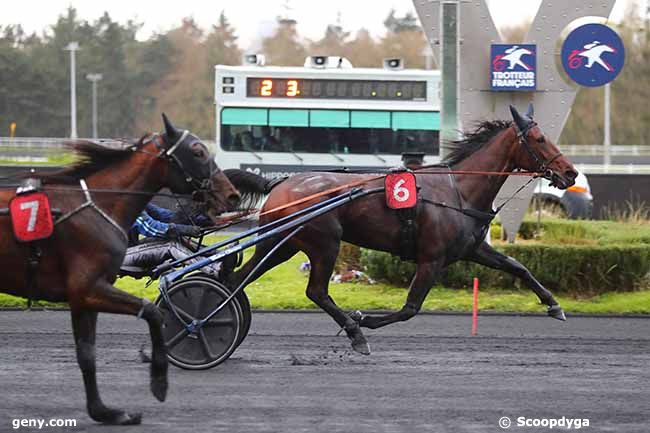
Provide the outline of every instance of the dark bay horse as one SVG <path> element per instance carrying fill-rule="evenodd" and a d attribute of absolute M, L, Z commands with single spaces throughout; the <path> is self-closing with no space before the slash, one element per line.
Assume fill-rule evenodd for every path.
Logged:
<path fill-rule="evenodd" d="M 12 234 L 12 224 L 9 217 L 0 217 L 0 267 L 4 276 L 0 290 L 12 295 L 57 302 L 69 302 L 78 361 L 85 385 L 88 413 L 93 420 L 109 424 L 138 424 L 142 418 L 140 414 L 107 407 L 101 400 L 97 386 L 95 360 L 95 341 L 97 312 L 106 312 L 136 316 L 147 321 L 152 342 L 151 391 L 158 400 L 165 401 L 167 389 L 167 358 L 162 332 L 162 315 L 153 304 L 119 290 L 113 286 L 127 247 L 126 233 L 154 193 L 165 187 L 179 194 L 201 193 L 209 213 L 215 215 L 234 208 L 239 200 L 239 193 L 218 168 L 210 151 L 194 134 L 176 129 L 163 114 L 165 132 L 159 135 L 146 135 L 135 144 L 119 149 L 110 148 L 91 142 L 79 141 L 72 145 L 81 157 L 80 161 L 58 173 L 40 176 L 43 190 L 48 196 L 52 207 L 61 211 L 61 215 L 57 217 L 53 235 L 47 239 L 38 241 L 41 254 L 37 270 L 27 268 L 31 257 L 29 244 L 17 242 Z M 15 194 L 14 188 L 0 191 L 0 208 L 5 207 Z M 29 277 L 28 272 L 37 273 L 37 278 Z"/>
<path fill-rule="evenodd" d="M 563 311 L 551 293 L 519 262 L 498 252 L 484 241 L 485 231 L 492 217 L 493 201 L 508 176 L 496 175 L 436 174 L 434 169 L 415 171 L 420 189 L 416 220 L 417 228 L 416 273 L 412 280 L 406 302 L 401 311 L 381 316 L 366 316 L 348 315 L 338 307 L 328 293 L 328 285 L 341 241 L 394 254 L 400 254 L 400 223 L 394 210 L 388 208 L 383 194 L 370 195 L 343 206 L 306 224 L 304 229 L 280 248 L 255 274 L 255 279 L 269 269 L 287 260 L 299 251 L 305 252 L 312 264 L 306 294 L 315 303 L 329 314 L 346 331 L 354 349 L 369 355 L 369 347 L 360 327 L 377 328 L 413 317 L 420 309 L 430 289 L 442 271 L 454 261 L 468 260 L 510 273 L 522 279 L 547 307 L 549 316 L 565 321 Z M 481 123 L 477 129 L 457 142 L 457 149 L 446 158 L 447 167 L 439 167 L 439 171 L 509 172 L 518 169 L 544 173 L 555 186 L 563 189 L 573 185 L 577 173 L 574 167 L 542 132 L 532 118 L 533 113 L 531 105 L 527 114 L 522 116 L 511 106 L 514 122 L 495 121 Z M 291 177 L 272 190 L 261 212 L 343 185 L 356 184 L 368 178 L 364 187 L 369 189 L 383 186 L 383 180 L 377 180 L 375 175 L 320 172 L 299 174 Z M 257 246 L 254 256 L 229 278 L 230 287 L 236 287 L 276 243 L 268 242 Z M 261 217 L 260 224 L 283 217 L 316 202 L 312 200 Z M 317 199 L 324 200 L 347 190 L 343 189 Z"/>

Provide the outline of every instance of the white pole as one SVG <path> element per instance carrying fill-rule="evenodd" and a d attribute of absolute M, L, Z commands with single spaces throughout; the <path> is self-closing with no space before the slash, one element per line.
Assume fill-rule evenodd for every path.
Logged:
<path fill-rule="evenodd" d="M 92 138 L 98 138 L 97 125 L 97 82 L 92 80 Z"/>
<path fill-rule="evenodd" d="M 611 138 L 610 107 L 611 83 L 605 84 L 604 99 L 604 143 L 603 141 L 604 149 L 604 163 L 606 166 L 611 164 Z"/>
<path fill-rule="evenodd" d="M 94 73 L 86 74 L 86 78 L 92 83 L 92 138 L 98 138 L 98 126 L 97 103 L 97 82 L 103 78 L 102 74 Z"/>
<path fill-rule="evenodd" d="M 71 94 L 70 92 L 71 98 L 70 106 L 71 112 L 71 128 L 70 137 L 74 139 L 78 137 L 77 133 L 76 102 L 76 73 L 75 54 L 79 47 L 78 42 L 70 42 L 65 48 L 65 50 L 70 51 L 70 68 L 71 76 L 70 80 Z"/>

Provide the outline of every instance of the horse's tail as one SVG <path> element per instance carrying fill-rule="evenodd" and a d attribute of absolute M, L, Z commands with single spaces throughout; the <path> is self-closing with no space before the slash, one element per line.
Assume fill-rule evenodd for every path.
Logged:
<path fill-rule="evenodd" d="M 235 187 L 240 192 L 241 196 L 240 208 L 246 210 L 254 208 L 262 199 L 266 195 L 270 193 L 273 188 L 284 181 L 287 177 L 268 179 L 253 173 L 239 169 L 225 169 L 224 173 Z"/>

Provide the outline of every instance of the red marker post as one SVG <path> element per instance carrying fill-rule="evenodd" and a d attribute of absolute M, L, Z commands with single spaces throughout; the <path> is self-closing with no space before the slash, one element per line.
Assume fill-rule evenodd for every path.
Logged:
<path fill-rule="evenodd" d="M 475 277 L 473 280 L 473 297 L 472 320 L 472 336 L 476 336 L 477 331 L 478 309 L 478 296 L 479 280 Z"/>

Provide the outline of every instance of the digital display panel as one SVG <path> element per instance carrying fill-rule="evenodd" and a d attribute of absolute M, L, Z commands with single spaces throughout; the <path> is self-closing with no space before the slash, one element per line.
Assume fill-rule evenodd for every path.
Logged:
<path fill-rule="evenodd" d="M 248 77 L 247 82 L 247 97 L 276 98 L 310 98 L 380 100 L 409 100 L 422 101 L 426 99 L 426 81 L 347 80 L 333 79 L 303 79 L 281 78 L 268 78 Z"/>

